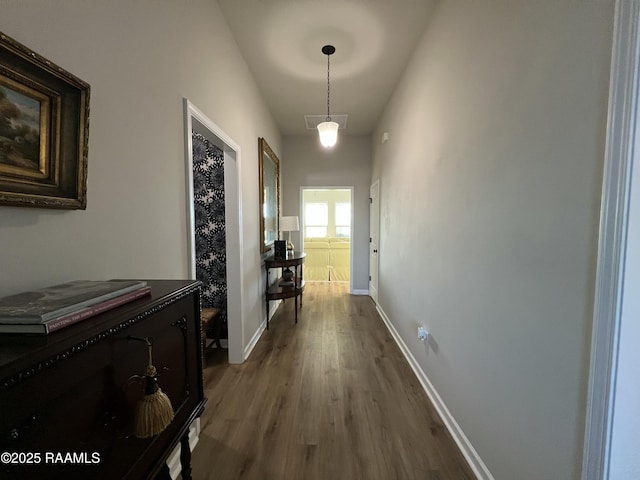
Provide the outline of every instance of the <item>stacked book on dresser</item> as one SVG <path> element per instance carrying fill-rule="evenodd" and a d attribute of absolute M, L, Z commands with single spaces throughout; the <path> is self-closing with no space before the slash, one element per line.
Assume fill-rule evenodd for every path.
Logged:
<path fill-rule="evenodd" d="M 107 311 L 149 295 L 152 289 L 144 281 L 130 280 L 89 281 L 81 280 L 0 298 L 0 333 L 16 333 L 45 335 L 85 320 Z"/>

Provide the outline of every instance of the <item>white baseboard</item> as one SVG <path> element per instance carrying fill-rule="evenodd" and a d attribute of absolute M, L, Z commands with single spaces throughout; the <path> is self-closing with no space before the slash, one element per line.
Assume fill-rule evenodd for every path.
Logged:
<path fill-rule="evenodd" d="M 476 476 L 480 480 L 495 480 L 491 473 L 478 454 L 446 406 L 444 402 L 397 331 L 382 308 L 377 303 L 376 308 L 386 326 L 407 360 L 410 366 L 416 375 L 420 383 L 439 414 L 443 422 Z"/>
<path fill-rule="evenodd" d="M 367 289 L 353 289 L 351 292 L 352 295 L 369 295 L 369 290 Z"/>
<path fill-rule="evenodd" d="M 247 345 L 244 350 L 244 360 L 246 360 L 249 356 L 255 347 L 263 332 L 266 328 L 266 318 L 262 320 L 262 321 L 257 330 Z M 270 307 L 269 312 L 269 319 L 273 318 L 273 316 L 283 300 L 278 300 L 269 302 Z"/>
<path fill-rule="evenodd" d="M 269 302 L 269 311 L 268 316 L 269 314 L 269 320 L 271 320 L 275 314 L 277 310 L 283 301 L 283 300 L 273 300 Z M 262 324 L 263 322 L 266 326 L 266 318 L 262 318 Z"/>
<path fill-rule="evenodd" d="M 244 350 L 244 360 L 246 360 L 249 356 L 255 347 L 261 336 L 263 332 L 266 328 L 266 320 L 264 320 L 259 327 L 247 345 Z"/>

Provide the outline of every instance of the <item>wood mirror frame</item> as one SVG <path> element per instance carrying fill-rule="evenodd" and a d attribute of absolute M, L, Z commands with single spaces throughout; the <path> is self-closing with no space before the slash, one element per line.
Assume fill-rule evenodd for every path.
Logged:
<path fill-rule="evenodd" d="M 279 225 L 278 227 L 280 213 L 279 209 L 280 199 L 280 177 L 279 160 L 264 138 L 259 137 L 259 173 L 260 220 L 261 252 L 266 252 L 270 250 L 274 244 L 274 240 L 278 239 Z"/>

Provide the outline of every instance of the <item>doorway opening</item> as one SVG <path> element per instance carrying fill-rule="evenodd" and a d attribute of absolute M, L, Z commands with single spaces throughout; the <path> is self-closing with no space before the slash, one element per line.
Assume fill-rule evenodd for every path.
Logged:
<path fill-rule="evenodd" d="M 202 306 L 215 306 L 223 311 L 224 318 L 223 331 L 228 338 L 221 343 L 227 346 L 229 363 L 243 363 L 246 357 L 243 346 L 242 285 L 241 277 L 242 267 L 242 240 L 240 222 L 242 217 L 240 197 L 240 148 L 218 127 L 185 98 L 186 189 L 187 193 L 188 253 L 189 257 L 188 270 L 189 278 L 203 281 L 201 300 Z"/>
<path fill-rule="evenodd" d="M 215 308 L 220 311 L 218 332 L 213 334 L 224 340 L 228 340 L 226 240 L 225 196 L 224 181 L 224 152 L 202 133 L 200 122 L 194 121 L 192 128 L 192 142 L 194 223 L 196 279 L 202 282 L 201 295 L 201 308 Z M 207 336 L 211 336 L 213 332 L 208 332 Z"/>
<path fill-rule="evenodd" d="M 306 254 L 305 265 L 305 281 L 330 282 L 338 282 L 351 283 L 352 273 L 352 249 L 353 207 L 353 187 L 302 187 L 301 192 L 301 237 L 304 250 Z"/>

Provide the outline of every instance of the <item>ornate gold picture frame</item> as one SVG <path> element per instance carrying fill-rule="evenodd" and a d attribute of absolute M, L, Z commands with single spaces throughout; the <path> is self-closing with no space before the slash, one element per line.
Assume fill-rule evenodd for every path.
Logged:
<path fill-rule="evenodd" d="M 274 242 L 278 237 L 279 225 L 278 225 L 280 213 L 279 209 L 280 199 L 280 160 L 270 147 L 265 139 L 261 137 L 259 139 L 259 177 L 260 189 L 259 193 L 260 203 L 260 237 L 261 251 L 264 253 L 269 251 L 273 248 Z"/>
<path fill-rule="evenodd" d="M 86 209 L 86 190 L 90 88 L 88 84 L 0 32 L 0 205 L 39 207 L 67 209 Z"/>

